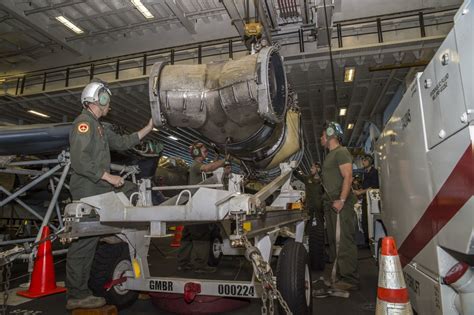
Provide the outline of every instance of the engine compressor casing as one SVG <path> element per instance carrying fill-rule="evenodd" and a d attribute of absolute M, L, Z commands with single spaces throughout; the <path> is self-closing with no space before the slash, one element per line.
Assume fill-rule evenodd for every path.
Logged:
<path fill-rule="evenodd" d="M 297 152 L 294 148 L 280 152 L 288 141 L 287 115 L 288 91 L 287 81 L 282 59 L 275 47 L 265 47 L 258 53 L 235 60 L 194 65 L 170 65 L 164 62 L 154 63 L 150 75 L 150 98 L 152 118 L 155 126 L 170 125 L 174 127 L 188 127 L 197 131 L 220 148 L 226 148 L 228 152 L 259 170 L 276 165 L 275 156 L 280 160 L 288 157 Z M 291 132 L 293 137 L 296 132 Z"/>

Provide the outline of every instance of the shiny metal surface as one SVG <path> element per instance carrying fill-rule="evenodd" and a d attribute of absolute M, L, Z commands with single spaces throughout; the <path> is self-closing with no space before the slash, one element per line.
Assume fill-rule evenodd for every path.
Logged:
<path fill-rule="evenodd" d="M 456 261 L 473 255 L 473 240 L 474 200 L 472 190 L 474 183 L 473 160 L 474 127 L 472 116 L 469 112 L 472 100 L 466 99 L 466 95 L 472 95 L 472 64 L 472 42 L 456 40 L 473 32 L 474 18 L 471 1 L 465 1 L 456 16 L 454 27 L 423 73 L 419 73 L 403 97 L 376 144 L 381 185 L 381 216 L 388 235 L 393 235 L 399 246 L 399 252 L 413 307 L 419 314 L 457 314 L 452 299 L 453 290 L 439 281 Z"/>
<path fill-rule="evenodd" d="M 164 63 L 156 63 L 152 68 L 149 81 L 149 92 L 153 121 L 156 126 L 169 125 L 173 127 L 186 127 L 194 129 L 213 143 L 219 148 L 228 152 L 258 169 L 263 169 L 271 163 L 273 157 L 281 150 L 287 135 L 286 119 L 288 96 L 287 82 L 282 60 L 277 50 L 273 47 L 265 47 L 260 52 L 234 60 L 207 64 L 189 65 L 168 65 Z"/>

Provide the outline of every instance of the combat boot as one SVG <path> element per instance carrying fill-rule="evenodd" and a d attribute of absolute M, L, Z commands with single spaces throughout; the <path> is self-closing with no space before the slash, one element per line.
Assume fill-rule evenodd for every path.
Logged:
<path fill-rule="evenodd" d="M 102 297 L 98 297 L 91 295 L 81 299 L 68 299 L 66 306 L 67 311 L 68 310 L 72 310 L 81 308 L 84 309 L 88 309 L 99 308 L 105 305 L 106 305 L 106 300 Z"/>

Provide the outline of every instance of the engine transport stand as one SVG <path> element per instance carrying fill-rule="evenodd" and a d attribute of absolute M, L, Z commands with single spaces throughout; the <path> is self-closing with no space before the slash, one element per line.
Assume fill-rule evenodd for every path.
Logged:
<path fill-rule="evenodd" d="M 110 193 L 89 197 L 68 205 L 65 212 L 65 230 L 60 236 L 65 243 L 80 237 L 114 235 L 126 250 L 109 250 L 107 254 L 114 263 L 108 266 L 112 270 L 109 277 L 101 277 L 92 271 L 90 283 L 97 284 L 96 288 L 92 287 L 94 293 L 104 296 L 110 304 L 115 304 L 120 308 L 131 304 L 137 299 L 138 291 L 184 294 L 185 301 L 189 303 L 198 295 L 223 297 L 258 298 L 262 300 L 261 314 L 273 314 L 276 299 L 283 314 L 311 314 L 311 275 L 306 248 L 303 244 L 305 224 L 309 217 L 301 207 L 288 211 L 288 204 L 297 204 L 305 193 L 292 189 L 290 183 L 292 171 L 296 163 L 281 163 L 281 174 L 254 195 L 242 193 L 242 176 L 233 174 L 229 182 L 229 190 L 223 190 L 221 180 L 222 169 L 216 171 L 214 176 L 205 180 L 198 185 L 184 186 L 180 194 L 157 206 L 151 206 L 151 191 L 160 188 L 151 186 L 148 180 L 140 181 L 137 201 L 133 204 L 134 194 L 128 200 L 123 193 Z M 174 277 L 151 277 L 147 258 L 151 237 L 166 237 L 168 225 L 198 223 L 217 223 L 222 231 L 222 254 L 232 256 L 243 255 L 252 264 L 253 275 L 250 281 L 237 281 L 198 279 Z M 278 236 L 292 238 L 281 248 L 274 245 Z M 276 276 L 272 270 L 270 262 L 273 255 L 279 255 Z M 278 194 L 268 207 L 265 200 Z"/>

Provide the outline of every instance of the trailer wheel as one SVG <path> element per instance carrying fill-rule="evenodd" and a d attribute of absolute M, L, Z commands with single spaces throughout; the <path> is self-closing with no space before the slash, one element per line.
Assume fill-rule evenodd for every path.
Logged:
<path fill-rule="evenodd" d="M 106 283 L 114 279 L 120 278 L 124 272 L 132 270 L 132 266 L 128 247 L 127 243 L 123 243 L 113 244 L 99 243 L 95 255 L 91 270 L 89 281 L 89 287 L 96 296 L 100 296 L 105 298 L 108 304 L 115 305 L 119 309 L 125 308 L 133 304 L 138 299 L 138 292 L 128 290 L 119 285 L 114 286 L 108 292 L 104 287 Z"/>
<path fill-rule="evenodd" d="M 303 244 L 298 242 L 290 241 L 283 246 L 278 259 L 276 272 L 277 280 L 277 287 L 293 314 L 299 314 L 303 315 L 312 314 L 312 307 L 311 270 L 309 265 L 307 252 Z M 280 314 L 286 314 L 280 304 L 279 309 Z"/>
<path fill-rule="evenodd" d="M 313 270 L 324 270 L 325 266 L 325 232 L 324 225 L 323 221 L 321 217 L 317 217 L 310 221 L 309 234 L 309 253 L 311 268 Z"/>
<path fill-rule="evenodd" d="M 215 226 L 211 232 L 210 243 L 209 256 L 208 261 L 208 265 L 214 267 L 218 266 L 221 260 L 223 255 L 222 248 L 223 244 L 223 240 L 221 236 L 220 230 L 218 226 Z"/>

